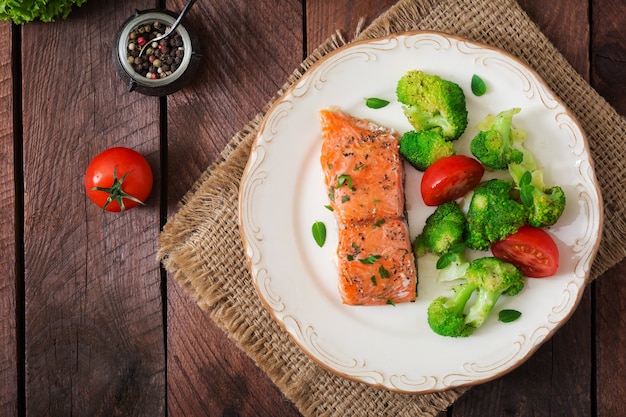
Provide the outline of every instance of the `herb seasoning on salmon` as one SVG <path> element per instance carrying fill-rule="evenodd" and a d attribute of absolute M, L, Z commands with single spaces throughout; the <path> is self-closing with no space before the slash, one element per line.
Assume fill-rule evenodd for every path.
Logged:
<path fill-rule="evenodd" d="M 340 110 L 332 108 L 321 111 L 322 147 L 320 161 L 324 174 L 330 205 L 338 224 L 337 260 L 339 275 L 339 291 L 343 303 L 350 305 L 392 305 L 416 300 L 417 292 L 417 271 L 405 216 L 404 197 L 404 173 L 402 160 L 399 153 L 399 139 L 395 132 L 366 120 L 355 118 Z"/>

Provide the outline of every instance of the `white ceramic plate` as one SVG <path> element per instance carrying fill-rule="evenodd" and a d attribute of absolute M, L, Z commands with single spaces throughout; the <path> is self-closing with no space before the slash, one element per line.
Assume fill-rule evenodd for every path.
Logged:
<path fill-rule="evenodd" d="M 602 221 L 602 205 L 585 137 L 571 113 L 537 75 L 520 61 L 495 48 L 440 33 L 414 32 L 350 45 L 332 53 L 319 62 L 272 107 L 262 125 L 245 171 L 240 191 L 240 225 L 255 287 L 265 307 L 307 355 L 329 370 L 350 379 L 396 391 L 411 393 L 430 392 L 487 381 L 507 372 L 525 360 L 567 320 L 580 300 L 598 244 Z M 416 303 L 375 307 L 343 306 L 338 293 L 336 268 L 332 260 L 337 242 L 333 214 L 324 207 L 328 202 L 319 161 L 320 141 L 319 110 L 334 105 L 351 114 L 405 132 L 410 128 L 395 97 L 395 87 L 399 78 L 410 69 L 421 69 L 458 83 L 466 92 L 470 126 L 457 143 L 457 151 L 468 154 L 469 142 L 476 132 L 475 125 L 487 114 L 515 107 L 523 109 L 514 119 L 514 125 L 529 132 L 525 142 L 545 169 L 545 183 L 562 185 L 569 201 L 561 220 L 549 230 L 560 249 L 560 267 L 556 276 L 548 279 L 528 279 L 525 289 L 516 297 L 501 297 L 488 322 L 469 338 L 448 338 L 435 335 L 426 323 L 426 307 L 436 296 L 448 293 L 450 284 L 435 282 L 434 256 L 419 259 L 419 294 Z M 423 205 L 419 191 L 420 173 L 407 165 L 406 194 L 408 217 L 412 239 L 419 233 L 432 209 Z M 321 220 L 329 227 L 326 244 L 320 249 L 312 238 L 311 225 Z M 488 93 L 478 98 L 470 92 L 470 79 L 476 73 L 487 83 Z M 506 324 L 497 321 L 497 311 L 506 308 L 522 311 L 520 320 Z M 385 98 L 393 103 L 378 111 L 365 106 L 364 97 Z"/>

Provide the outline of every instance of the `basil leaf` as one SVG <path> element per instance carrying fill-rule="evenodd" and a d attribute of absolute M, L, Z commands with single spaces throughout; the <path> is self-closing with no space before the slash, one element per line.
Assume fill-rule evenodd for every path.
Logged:
<path fill-rule="evenodd" d="M 474 95 L 479 96 L 481 96 L 485 94 L 487 89 L 485 82 L 478 75 L 474 74 L 472 77 L 471 82 L 471 89 Z"/>
<path fill-rule="evenodd" d="M 524 205 L 524 206 L 528 207 L 532 207 L 534 202 L 533 195 L 533 194 L 535 187 L 532 185 L 525 185 L 521 187 L 520 192 L 520 199 Z"/>
<path fill-rule="evenodd" d="M 450 265 L 454 260 L 457 256 L 455 254 L 451 252 L 447 252 L 440 256 L 437 261 L 436 265 L 436 269 L 439 270 L 443 269 Z"/>
<path fill-rule="evenodd" d="M 525 171 L 523 175 L 520 177 L 519 182 L 520 186 L 528 185 L 532 183 L 532 175 L 529 171 Z"/>
<path fill-rule="evenodd" d="M 322 247 L 324 245 L 326 238 L 326 227 L 324 223 L 320 221 L 316 221 L 313 225 L 312 228 L 312 232 L 314 239 L 318 245 L 318 246 Z"/>
<path fill-rule="evenodd" d="M 387 106 L 390 102 L 387 100 L 371 97 L 373 98 L 365 98 L 365 102 L 367 107 L 374 109 L 378 109 Z"/>
<path fill-rule="evenodd" d="M 512 322 L 516 320 L 520 317 L 522 313 L 516 310 L 508 309 L 504 309 L 499 312 L 499 320 L 502 322 L 507 323 Z"/>
<path fill-rule="evenodd" d="M 449 248 L 448 252 L 454 253 L 456 254 L 461 253 L 466 250 L 466 245 L 463 241 L 459 243 L 454 244 Z"/>

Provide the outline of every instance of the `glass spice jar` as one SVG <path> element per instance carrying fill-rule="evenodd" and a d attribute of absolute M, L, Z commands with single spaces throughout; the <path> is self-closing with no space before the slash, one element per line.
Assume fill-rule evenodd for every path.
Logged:
<path fill-rule="evenodd" d="M 192 79 L 197 70 L 201 57 L 196 51 L 197 38 L 180 23 L 174 33 L 157 42 L 151 40 L 166 32 L 175 21 L 178 16 L 169 10 L 150 9 L 152 10 L 138 11 L 124 22 L 116 34 L 113 46 L 113 56 L 114 64 L 119 75 L 128 86 L 129 91 L 136 91 L 142 94 L 156 96 L 164 96 L 179 90 Z M 144 52 L 140 54 L 145 45 Z"/>

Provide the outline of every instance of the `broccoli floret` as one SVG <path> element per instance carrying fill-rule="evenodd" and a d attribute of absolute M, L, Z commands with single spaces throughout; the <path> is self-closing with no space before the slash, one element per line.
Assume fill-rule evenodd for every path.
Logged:
<path fill-rule="evenodd" d="M 484 324 L 501 295 L 513 296 L 519 293 L 524 287 L 524 278 L 522 274 L 514 265 L 494 257 L 486 257 L 476 259 L 470 263 L 464 276 L 465 282 L 453 288 L 454 292 L 451 297 L 439 296 L 429 306 L 427 312 L 428 323 L 431 329 L 436 333 L 443 336 L 458 337 L 467 337 Z M 468 307 L 468 302 L 476 291 L 475 303 Z"/>
<path fill-rule="evenodd" d="M 487 167 L 497 170 L 503 170 L 507 169 L 509 164 L 514 163 L 521 163 L 524 155 L 522 151 L 516 147 L 516 142 L 514 138 L 516 133 L 512 126 L 512 120 L 514 115 L 520 112 L 520 108 L 515 108 L 500 112 L 497 116 L 489 115 L 477 126 L 479 130 L 478 134 L 473 138 L 470 144 L 470 151 L 481 163 Z"/>
<path fill-rule="evenodd" d="M 420 171 L 424 171 L 434 162 L 444 157 L 450 156 L 455 154 L 454 146 L 452 142 L 448 141 L 443 137 L 438 129 L 434 130 L 416 131 L 412 130 L 403 134 L 399 143 L 399 150 L 402 156 L 414 167 Z"/>
<path fill-rule="evenodd" d="M 492 179 L 478 185 L 474 190 L 467 211 L 466 244 L 469 248 L 479 250 L 488 250 L 492 243 L 503 239 L 509 235 L 514 233 L 527 222 L 528 214 L 528 209 L 514 198 L 514 185 L 512 181 L 497 179 Z"/>
<path fill-rule="evenodd" d="M 403 104 L 404 113 L 416 131 L 421 131 L 435 129 L 440 130 L 442 136 L 448 140 L 457 140 L 465 130 L 468 123 L 468 114 L 464 92 L 458 84 L 444 79 L 436 75 L 428 74 L 419 70 L 413 70 L 406 73 L 398 82 L 396 90 L 398 101 Z"/>
<path fill-rule="evenodd" d="M 454 292 L 450 297 L 441 296 L 432 301 L 427 310 L 427 315 L 429 327 L 436 333 L 443 336 L 458 337 L 465 337 L 470 335 L 474 329 L 466 325 L 464 309 L 470 298 L 476 289 L 476 286 L 471 284 L 462 284 L 453 288 Z"/>
<path fill-rule="evenodd" d="M 454 201 L 450 201 L 439 205 L 431 215 L 427 218 L 421 234 L 417 236 L 413 243 L 413 248 L 414 252 L 417 257 L 422 256 L 428 253 L 439 255 L 449 251 L 452 246 L 463 242 L 466 221 L 465 216 L 458 204 Z"/>
<path fill-rule="evenodd" d="M 528 218 L 527 222 L 530 226 L 539 227 L 544 227 L 554 225 L 561 216 L 565 208 L 566 202 L 566 197 L 563 189 L 559 186 L 547 186 L 544 181 L 543 176 L 543 169 L 538 168 L 533 155 L 528 151 L 524 151 L 524 161 L 520 164 L 513 164 L 509 165 L 509 172 L 514 182 L 520 193 L 520 200 L 528 209 Z"/>

